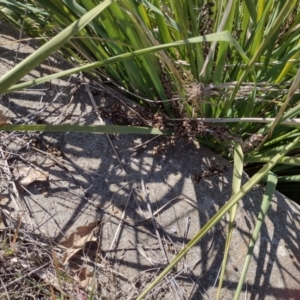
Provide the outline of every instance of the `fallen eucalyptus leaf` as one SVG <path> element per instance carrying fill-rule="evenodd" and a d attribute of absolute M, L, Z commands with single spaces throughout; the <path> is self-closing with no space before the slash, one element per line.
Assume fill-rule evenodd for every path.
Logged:
<path fill-rule="evenodd" d="M 98 223 L 99 222 L 93 222 L 85 226 L 83 226 L 77 227 L 76 232 L 72 233 L 67 239 L 58 244 L 66 248 L 66 250 L 63 257 L 63 264 L 66 264 L 71 257 L 76 253 L 84 248 L 87 242 L 94 241 L 96 240 L 96 237 L 94 236 L 94 232 L 97 227 Z"/>
<path fill-rule="evenodd" d="M 0 194 L 0 205 L 2 206 L 6 206 L 9 201 L 8 195 L 6 194 Z"/>
<path fill-rule="evenodd" d="M 66 280 L 63 284 L 64 289 L 63 291 L 62 287 L 61 282 L 57 277 L 56 274 L 52 273 L 48 268 L 44 268 L 40 269 L 37 269 L 34 273 L 39 279 L 43 281 L 47 284 L 54 287 L 64 295 L 66 296 L 67 295 L 64 290 L 67 290 L 72 291 L 70 290 L 74 289 L 73 285 Z M 76 299 L 73 297 L 70 296 L 72 295 L 69 295 L 68 299 Z"/>
<path fill-rule="evenodd" d="M 3 111 L 1 109 L 0 112 L 0 125 L 12 124 L 8 121 L 11 119 L 11 117 L 8 117 L 3 115 Z"/>
<path fill-rule="evenodd" d="M 6 227 L 4 223 L 4 221 L 2 215 L 2 211 L 0 207 L 0 230 L 7 228 Z"/>
<path fill-rule="evenodd" d="M 49 173 L 47 172 L 42 172 L 37 170 L 32 167 L 22 166 L 16 166 L 13 172 L 15 177 L 18 179 L 20 179 L 19 183 L 24 186 L 28 186 L 30 184 L 35 181 L 47 181 L 48 179 Z"/>
<path fill-rule="evenodd" d="M 79 280 L 80 286 L 83 288 L 89 287 L 94 283 L 96 283 L 96 279 L 94 277 L 94 273 L 87 270 L 87 267 L 83 267 L 78 270 L 74 270 L 75 273 Z"/>

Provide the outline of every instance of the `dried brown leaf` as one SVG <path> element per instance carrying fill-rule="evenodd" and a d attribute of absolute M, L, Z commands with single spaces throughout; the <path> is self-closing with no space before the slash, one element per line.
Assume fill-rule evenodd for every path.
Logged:
<path fill-rule="evenodd" d="M 96 240 L 96 237 L 94 236 L 94 232 L 97 227 L 98 223 L 99 222 L 93 222 L 85 226 L 83 226 L 77 227 L 76 232 L 72 233 L 67 239 L 59 243 L 62 246 L 66 248 L 63 259 L 63 263 L 66 264 L 71 257 L 76 253 L 84 248 L 87 242 Z"/>
<path fill-rule="evenodd" d="M 10 124 L 10 122 L 8 122 L 11 118 L 12 117 L 8 117 L 3 115 L 3 111 L 1 109 L 0 112 L 0 125 Z"/>
<path fill-rule="evenodd" d="M 4 223 L 4 221 L 2 215 L 2 211 L 0 207 L 0 230 L 7 228 L 6 227 Z"/>
<path fill-rule="evenodd" d="M 9 200 L 8 195 L 0 194 L 0 205 L 5 206 L 8 204 Z"/>
<path fill-rule="evenodd" d="M 80 284 L 81 287 L 84 288 L 88 287 L 95 283 L 96 283 L 93 272 L 89 272 L 86 267 L 83 267 L 78 270 L 74 270 L 75 273 L 79 280 Z"/>
<path fill-rule="evenodd" d="M 9 200 L 8 196 L 3 194 L 0 194 L 0 206 L 6 206 L 8 204 Z M 6 227 L 4 223 L 4 216 L 2 212 L 1 207 L 0 208 L 0 230 L 3 229 L 7 228 Z"/>
<path fill-rule="evenodd" d="M 52 286 L 59 291 L 64 295 L 66 295 L 67 294 L 63 291 L 61 282 L 60 281 L 56 274 L 52 273 L 49 269 L 50 268 L 43 268 L 41 269 L 37 269 L 34 273 L 38 278 L 51 286 Z M 68 281 L 64 281 L 63 284 L 64 290 L 69 290 L 69 291 L 73 289 L 73 285 L 72 284 L 67 282 Z M 74 299 L 70 294 L 68 299 Z"/>
<path fill-rule="evenodd" d="M 52 300 L 56 300 L 57 299 L 55 295 L 53 287 L 50 285 L 51 297 Z"/>
<path fill-rule="evenodd" d="M 42 172 L 35 169 L 31 167 L 21 166 L 19 166 L 17 165 L 14 170 L 14 176 L 18 179 L 22 179 L 18 182 L 24 186 L 28 186 L 30 184 L 35 181 L 47 181 L 48 179 L 49 173 L 47 172 Z"/>

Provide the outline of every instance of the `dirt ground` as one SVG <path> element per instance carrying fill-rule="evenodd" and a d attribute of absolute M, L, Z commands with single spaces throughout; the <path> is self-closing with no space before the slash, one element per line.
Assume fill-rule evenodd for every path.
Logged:
<path fill-rule="evenodd" d="M 58 259 L 66 269 L 78 275 L 78 287 L 61 287 L 68 298 L 85 300 L 87 285 L 97 282 L 97 290 L 93 299 L 136 299 L 139 293 L 148 285 L 230 197 L 232 169 L 231 164 L 197 143 L 180 140 L 158 155 L 153 152 L 166 142 L 165 138 L 152 136 L 64 133 L 18 132 L 1 132 L 0 154 L 2 214 L 6 228 L 14 229 L 19 226 L 23 237 L 36 235 L 42 244 L 55 247 L 61 241 L 68 250 L 58 250 Z M 119 110 L 131 110 L 133 104 L 121 94 L 113 92 L 106 86 L 74 75 L 23 91 L 1 96 L 0 110 L 16 124 L 101 124 L 100 112 L 106 112 L 102 118 L 105 123 L 112 122 L 116 112 L 112 107 L 117 102 Z M 251 265 L 243 293 L 243 299 L 296 299 L 300 298 L 299 207 L 278 193 L 276 193 Z M 224 247 L 227 221 L 225 219 L 203 239 L 151 293 L 148 299 L 214 299 Z M 235 230 L 221 299 L 232 299 L 247 251 L 247 245 L 259 210 L 264 188 L 257 186 L 239 205 Z M 0 76 L 35 49 L 37 44 L 29 40 L 20 44 L 13 41 L 20 35 L 2 22 L 0 26 Z M 67 67 L 66 63 L 54 56 L 28 75 L 25 80 L 36 78 Z M 53 261 L 52 270 L 47 264 L 36 271 L 34 275 L 45 279 L 45 273 L 53 271 Z M 24 274 L 33 269 L 33 264 L 19 267 Z M 84 84 L 85 80 L 89 83 L 92 98 Z M 4 253 L 0 246 L 0 257 Z M 57 287 L 53 282 L 49 284 Z"/>

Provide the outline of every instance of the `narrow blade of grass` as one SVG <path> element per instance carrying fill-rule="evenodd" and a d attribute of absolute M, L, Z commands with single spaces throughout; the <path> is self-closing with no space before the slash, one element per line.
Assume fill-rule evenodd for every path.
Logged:
<path fill-rule="evenodd" d="M 229 250 L 234 226 L 234 222 L 237 208 L 237 204 L 238 203 L 234 204 L 230 210 L 229 223 L 227 236 L 225 246 L 225 251 L 223 257 L 221 275 L 220 273 L 219 284 L 217 294 L 217 299 L 220 299 L 222 286 L 224 278 L 227 263 L 229 255 Z M 233 196 L 238 193 L 239 189 L 240 191 L 243 169 L 243 152 L 241 147 L 240 144 L 236 143 L 234 145 L 234 166 L 232 186 L 232 196 Z"/>
<path fill-rule="evenodd" d="M 267 139 L 271 136 L 272 136 L 273 131 L 277 124 L 280 123 L 280 122 L 287 107 L 292 97 L 300 85 L 300 68 L 291 86 L 287 95 L 284 103 L 281 107 L 275 119 L 266 129 L 269 127 L 268 131 L 265 137 L 258 147 L 257 149 L 259 149 Z"/>
<path fill-rule="evenodd" d="M 294 157 L 286 156 L 279 160 L 278 159 L 278 164 L 284 164 L 296 166 L 300 165 L 300 158 L 298 157 Z M 258 156 L 260 157 L 255 156 L 253 157 L 249 157 L 246 159 L 244 160 L 248 163 L 265 163 L 270 161 L 272 157 L 264 156 Z"/>
<path fill-rule="evenodd" d="M 282 176 L 278 177 L 278 180 L 281 182 L 300 182 L 300 175 L 291 175 L 289 176 Z"/>
<path fill-rule="evenodd" d="M 57 35 L 44 45 L 30 55 L 15 67 L 0 78 L 0 94 L 4 92 L 15 83 L 17 82 L 53 53 L 65 44 L 72 37 L 85 26 L 103 10 L 116 0 L 106 0 L 100 4 L 92 10 L 73 23 Z"/>
<path fill-rule="evenodd" d="M 249 267 L 255 244 L 257 240 L 266 215 L 271 203 L 272 197 L 274 193 L 277 183 L 277 176 L 271 172 L 269 172 L 267 178 L 267 183 L 265 192 L 263 198 L 260 211 L 258 217 L 248 248 L 248 253 L 241 273 L 239 281 L 238 286 L 235 293 L 234 300 L 240 299 L 240 295 L 246 276 Z"/>
<path fill-rule="evenodd" d="M 146 54 L 154 52 L 172 47 L 176 47 L 182 45 L 205 42 L 222 41 L 226 41 L 233 44 L 243 59 L 248 63 L 248 58 L 231 34 L 226 31 L 220 32 L 203 36 L 196 37 L 178 41 L 171 43 L 160 45 L 155 46 L 131 52 L 115 56 L 102 61 L 91 63 L 64 71 L 50 75 L 39 78 L 9 87 L 5 88 L 1 84 L 2 82 L 0 78 L 0 93 L 5 93 L 19 90 L 35 85 L 54 79 L 69 75 L 76 73 L 87 71 L 104 66 L 110 64 L 116 63 L 137 57 Z"/>
<path fill-rule="evenodd" d="M 222 111 L 222 114 L 226 114 L 232 106 L 232 104 L 241 85 L 245 80 L 248 74 L 251 72 L 253 73 L 253 67 L 257 60 L 268 45 L 269 42 L 282 23 L 282 22 L 286 17 L 292 10 L 296 4 L 296 0 L 292 0 L 286 2 L 269 30 L 265 36 L 265 37 L 260 46 L 257 50 L 246 68 L 240 76 L 240 77 L 229 99 L 225 104 Z"/>
<path fill-rule="evenodd" d="M 47 125 L 41 124 L 43 125 L 0 125 L 0 130 L 9 131 L 32 131 L 55 132 L 68 132 L 89 133 L 93 133 L 122 134 L 148 134 L 159 135 L 164 134 L 160 130 L 156 128 L 136 127 L 123 126 L 113 125 Z M 170 132 L 166 132 L 166 133 L 170 134 Z"/>
<path fill-rule="evenodd" d="M 219 210 L 203 227 L 178 254 L 173 260 L 157 277 L 139 296 L 136 300 L 141 300 L 165 277 L 182 258 L 186 255 L 188 251 L 198 243 L 221 219 L 234 205 L 252 189 L 255 184 L 259 183 L 261 179 L 265 177 L 272 168 L 277 164 L 280 159 L 285 156 L 287 152 L 291 151 L 300 141 L 300 136 L 292 142 L 287 145 L 281 152 L 276 155 L 266 164 L 245 184 L 241 188 L 235 195 L 231 197 L 227 203 L 221 208 Z"/>
<path fill-rule="evenodd" d="M 215 83 L 220 83 L 222 78 L 224 68 L 228 50 L 230 44 L 222 42 L 219 45 L 217 57 L 214 74 L 213 81 Z M 227 30 L 231 32 L 233 26 L 234 16 L 236 12 L 237 1 L 229 1 L 225 13 L 223 17 L 224 21 L 222 19 L 221 23 L 225 22 L 224 23 L 224 26 L 222 30 Z"/>

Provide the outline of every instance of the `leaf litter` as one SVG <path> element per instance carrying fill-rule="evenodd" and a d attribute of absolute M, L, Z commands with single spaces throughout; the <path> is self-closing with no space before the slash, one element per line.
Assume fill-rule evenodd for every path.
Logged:
<path fill-rule="evenodd" d="M 18 179 L 20 184 L 26 187 L 27 186 L 32 183 L 36 181 L 47 181 L 49 176 L 49 173 L 47 172 L 42 172 L 32 167 L 23 166 L 17 165 L 15 168 L 13 173 L 16 178 L 17 179 Z"/>
<path fill-rule="evenodd" d="M 1 109 L 0 112 L 0 125 L 12 124 L 10 122 L 11 117 L 10 117 L 3 115 L 3 111 Z"/>
<path fill-rule="evenodd" d="M 62 246 L 66 249 L 62 260 L 65 265 L 73 255 L 74 256 L 79 251 L 84 249 L 87 243 L 87 242 L 96 241 L 97 239 L 94 234 L 96 229 L 97 229 L 98 223 L 99 222 L 93 222 L 85 226 L 83 226 L 77 227 L 76 231 L 69 236 L 66 240 L 60 242 L 59 245 Z"/>

